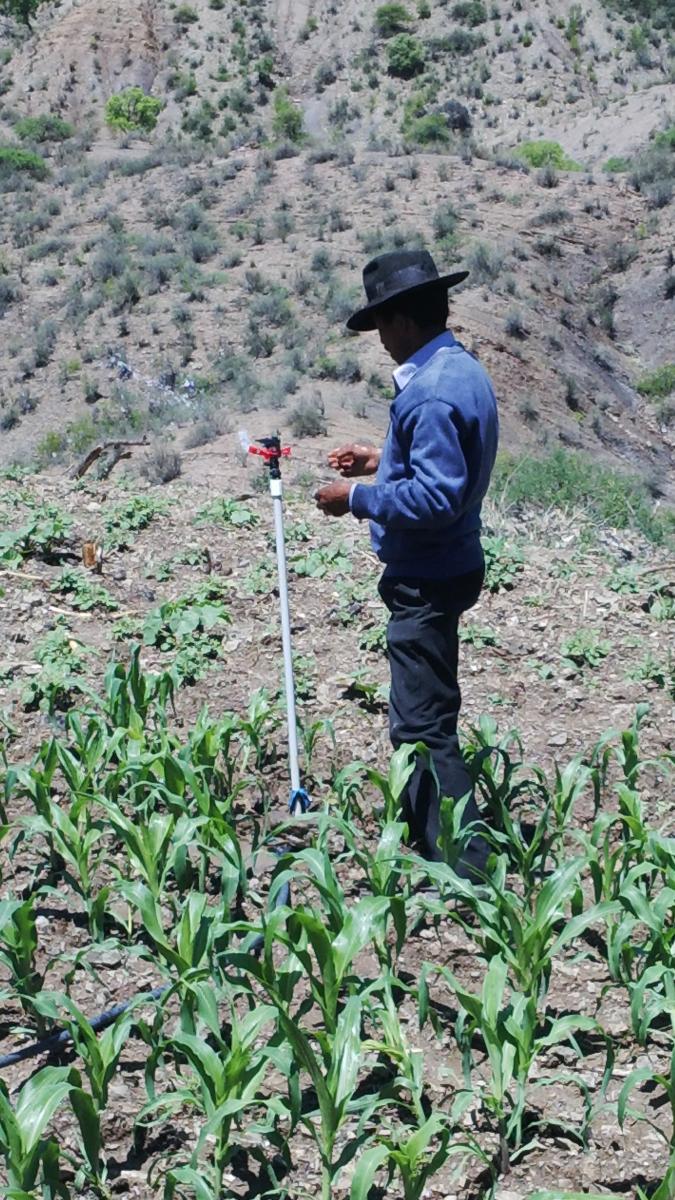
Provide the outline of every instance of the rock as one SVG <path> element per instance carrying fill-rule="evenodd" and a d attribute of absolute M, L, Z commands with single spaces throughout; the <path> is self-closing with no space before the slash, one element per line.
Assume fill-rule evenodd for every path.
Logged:
<path fill-rule="evenodd" d="M 22 607 L 24 610 L 31 611 L 35 610 L 43 606 L 44 598 L 40 592 L 29 592 L 24 595 L 22 603 Z"/>
<path fill-rule="evenodd" d="M 568 736 L 565 731 L 561 731 L 552 735 L 548 740 L 548 745 L 556 747 L 561 747 L 567 744 Z"/>

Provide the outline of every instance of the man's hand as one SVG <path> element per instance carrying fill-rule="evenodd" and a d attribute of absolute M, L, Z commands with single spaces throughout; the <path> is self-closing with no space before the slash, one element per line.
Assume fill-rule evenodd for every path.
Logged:
<path fill-rule="evenodd" d="M 314 495 L 318 508 L 326 515 L 337 517 L 342 516 L 349 512 L 349 495 L 351 488 L 351 484 L 341 481 L 337 481 L 321 487 Z"/>
<path fill-rule="evenodd" d="M 380 459 L 381 451 L 375 447 L 352 443 L 340 447 L 330 452 L 328 456 L 328 464 L 345 477 L 351 477 L 374 474 L 377 470 Z"/>

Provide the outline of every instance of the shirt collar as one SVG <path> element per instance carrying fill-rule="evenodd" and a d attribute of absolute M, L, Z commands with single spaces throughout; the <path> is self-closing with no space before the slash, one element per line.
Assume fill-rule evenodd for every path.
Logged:
<path fill-rule="evenodd" d="M 393 379 L 397 395 L 406 386 L 417 372 L 435 355 L 438 350 L 455 345 L 455 338 L 450 330 L 446 330 L 418 349 L 412 356 L 393 371 Z"/>

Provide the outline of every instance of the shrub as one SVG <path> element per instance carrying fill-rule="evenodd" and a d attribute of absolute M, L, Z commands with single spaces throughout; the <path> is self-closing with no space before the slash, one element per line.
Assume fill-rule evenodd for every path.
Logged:
<path fill-rule="evenodd" d="M 14 303 L 20 294 L 18 282 L 10 277 L 0 275 L 0 318 L 2 318 L 11 304 Z"/>
<path fill-rule="evenodd" d="M 471 131 L 472 126 L 472 120 L 468 109 L 460 102 L 453 98 L 442 105 L 442 112 L 445 114 L 448 126 L 454 131 L 463 133 Z"/>
<path fill-rule="evenodd" d="M 523 142 L 516 149 L 516 155 L 534 168 L 539 168 L 549 166 L 562 170 L 573 171 L 578 171 L 583 169 L 580 164 L 568 158 L 560 144 L 554 141 L 546 140 Z"/>
<path fill-rule="evenodd" d="M 622 242 L 616 242 L 610 248 L 607 260 L 609 270 L 616 273 L 624 272 L 638 256 L 638 250 L 636 246 L 630 243 Z"/>
<path fill-rule="evenodd" d="M 290 422 L 292 433 L 297 438 L 326 435 L 327 431 L 327 425 L 325 417 L 324 405 L 321 397 L 317 395 L 314 399 L 301 401 L 291 413 Z"/>
<path fill-rule="evenodd" d="M 607 160 L 602 169 L 605 172 L 611 174 L 626 172 L 630 169 L 630 160 L 624 157 L 615 156 Z"/>
<path fill-rule="evenodd" d="M 190 5 L 182 4 L 174 11 L 174 22 L 184 27 L 198 22 L 199 18 L 198 14 Z"/>
<path fill-rule="evenodd" d="M 118 238 L 104 238 L 98 244 L 96 251 L 89 264 L 89 270 L 92 278 L 101 282 L 106 282 L 111 279 L 121 276 L 129 264 L 124 243 Z"/>
<path fill-rule="evenodd" d="M 332 62 L 324 62 L 320 64 L 315 73 L 315 82 L 316 88 L 319 93 L 323 91 L 326 87 L 335 82 L 337 78 L 336 65 Z"/>
<path fill-rule="evenodd" d="M 505 332 L 510 336 L 520 340 L 524 339 L 527 335 L 527 332 L 522 315 L 518 310 L 512 310 L 507 315 L 505 321 Z"/>
<path fill-rule="evenodd" d="M 184 443 L 185 449 L 198 448 L 211 442 L 221 435 L 223 429 L 220 423 L 215 417 L 208 415 L 203 418 L 187 432 Z"/>
<path fill-rule="evenodd" d="M 377 31 L 383 38 L 388 38 L 404 30 L 410 21 L 410 14 L 402 3 L 387 3 L 377 8 L 374 19 L 374 24 Z"/>
<path fill-rule="evenodd" d="M 274 106 L 273 129 L 275 136 L 297 142 L 303 138 L 303 117 L 302 110 L 292 102 L 285 87 L 277 89 L 274 95 Z"/>
<path fill-rule="evenodd" d="M 406 136 L 411 142 L 424 145 L 447 143 L 450 136 L 446 118 L 437 112 L 414 119 L 405 125 Z"/>
<path fill-rule="evenodd" d="M 425 53 L 423 45 L 415 38 L 408 34 L 402 33 L 393 38 L 388 49 L 388 70 L 391 75 L 402 78 L 410 78 L 421 71 L 424 65 Z"/>
<path fill-rule="evenodd" d="M 434 235 L 437 240 L 446 242 L 455 239 L 458 216 L 457 212 L 452 204 L 445 204 L 437 209 L 434 214 L 432 224 Z"/>
<path fill-rule="evenodd" d="M 63 141 L 71 138 L 74 134 L 74 129 L 70 124 L 58 116 L 51 114 L 43 114 L 33 117 L 25 117 L 18 121 L 14 127 L 14 131 L 21 140 L 36 142 Z"/>
<path fill-rule="evenodd" d="M 38 179 L 44 179 L 48 173 L 48 168 L 43 158 L 38 154 L 13 146 L 0 146 L 0 178 L 15 172 L 24 172 Z"/>
<path fill-rule="evenodd" d="M 466 2 L 460 2 L 455 4 L 452 10 L 452 15 L 454 19 L 462 22 L 471 26 L 476 26 L 485 22 L 488 15 L 484 4 L 479 0 L 466 0 Z"/>
<path fill-rule="evenodd" d="M 539 185 L 545 188 L 552 189 L 558 186 L 559 180 L 558 174 L 555 168 L 552 164 L 547 164 L 537 171 L 537 181 Z"/>
<path fill-rule="evenodd" d="M 56 342 L 57 336 L 57 328 L 54 322 L 49 320 L 45 320 L 38 326 L 35 337 L 34 356 L 35 366 L 39 368 L 46 366 L 51 359 Z"/>
<path fill-rule="evenodd" d="M 662 179 L 657 181 L 652 185 L 645 189 L 645 194 L 650 207 L 660 209 L 668 206 L 673 198 L 674 191 L 672 182 L 667 179 Z"/>
<path fill-rule="evenodd" d="M 125 132 L 132 132 L 138 130 L 149 132 L 155 128 L 159 114 L 163 106 L 162 101 L 145 93 L 140 87 L 130 87 L 108 98 L 105 108 L 105 120 L 110 127 Z"/>
<path fill-rule="evenodd" d="M 140 469 L 142 475 L 152 484 L 165 484 L 180 476 L 181 472 L 181 456 L 176 450 L 163 443 L 157 443 L 147 454 L 141 464 Z"/>
<path fill-rule="evenodd" d="M 481 34 L 462 28 L 457 28 L 452 30 L 447 34 L 441 37 L 433 39 L 430 43 L 430 50 L 435 58 L 450 54 L 455 55 L 468 56 L 474 54 L 484 43 L 484 39 Z"/>
<path fill-rule="evenodd" d="M 476 284 L 482 284 L 493 281 L 499 276 L 504 266 L 504 259 L 499 251 L 483 242 L 477 242 L 470 249 L 466 256 L 466 263 L 471 275 L 471 283 Z"/>
<path fill-rule="evenodd" d="M 675 364 L 668 363 L 642 377 L 637 384 L 637 390 L 641 395 L 651 398 L 665 398 L 675 391 Z"/>

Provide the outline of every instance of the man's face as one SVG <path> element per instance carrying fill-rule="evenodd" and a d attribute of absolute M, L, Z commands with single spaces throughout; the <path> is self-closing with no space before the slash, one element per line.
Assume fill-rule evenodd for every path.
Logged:
<path fill-rule="evenodd" d="M 409 320 L 397 312 L 387 321 L 382 314 L 376 312 L 374 316 L 381 343 L 384 348 L 393 360 L 399 365 L 404 362 L 410 355 L 410 337 Z"/>

